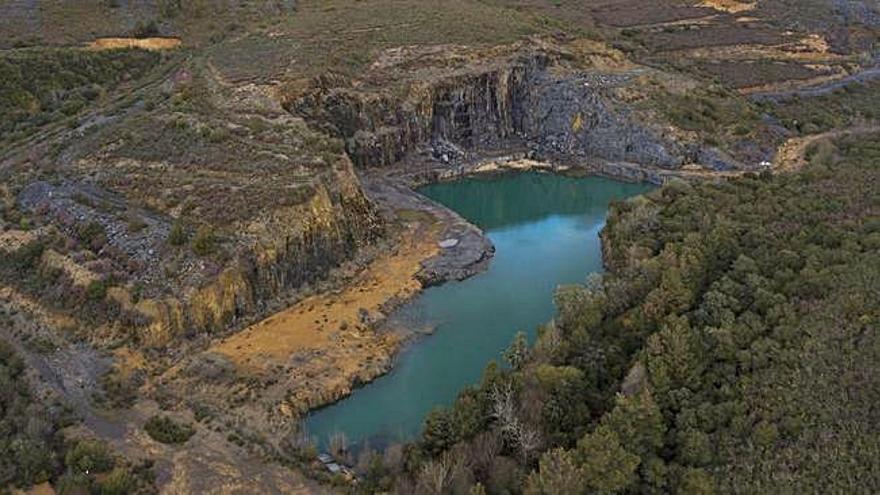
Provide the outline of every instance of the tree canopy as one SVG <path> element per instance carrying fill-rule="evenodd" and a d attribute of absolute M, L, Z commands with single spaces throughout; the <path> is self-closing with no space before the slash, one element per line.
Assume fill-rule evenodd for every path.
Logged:
<path fill-rule="evenodd" d="M 718 183 L 672 183 L 646 196 L 614 205 L 603 237 L 608 273 L 583 285 L 562 288 L 557 295 L 558 317 L 542 329 L 531 351 L 517 338 L 506 357 L 513 366 L 506 371 L 492 366 L 481 384 L 466 391 L 453 408 L 430 416 L 422 443 L 430 456 L 455 449 L 462 477 L 493 492 L 499 477 L 517 476 L 526 493 L 683 493 L 808 491 L 857 492 L 880 483 L 877 405 L 880 394 L 880 376 L 876 368 L 880 352 L 880 174 L 880 135 L 822 143 L 807 153 L 811 163 L 803 172 L 782 175 L 760 174 Z M 487 451 L 486 433 L 499 432 L 501 442 Z"/>

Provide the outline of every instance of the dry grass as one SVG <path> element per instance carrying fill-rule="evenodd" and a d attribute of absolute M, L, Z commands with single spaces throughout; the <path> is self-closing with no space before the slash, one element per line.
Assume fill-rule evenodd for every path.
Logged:
<path fill-rule="evenodd" d="M 747 12 L 755 9 L 757 3 L 756 1 L 748 2 L 736 0 L 704 0 L 701 4 L 701 6 L 712 8 L 721 11 L 734 14 L 738 14 L 743 12 Z"/>
<path fill-rule="evenodd" d="M 375 0 L 367 2 L 353 2 L 349 0 L 306 0 L 301 2 L 295 15 L 282 17 L 263 31 L 223 43 L 211 49 L 212 61 L 226 78 L 240 80 L 265 76 L 267 72 L 290 77 L 309 77 L 331 70 L 349 73 L 355 73 L 368 65 L 381 50 L 402 46 L 446 44 L 477 45 L 491 45 L 509 43 L 531 35 L 553 32 L 569 25 L 539 12 L 521 11 L 504 6 L 475 0 L 450 0 L 442 2 L 427 2 L 423 0 Z"/>
<path fill-rule="evenodd" d="M 416 276 L 421 267 L 421 262 L 435 255 L 437 251 L 435 226 L 412 228 L 407 233 L 395 253 L 391 253 L 376 260 L 351 284 L 339 293 L 322 294 L 305 299 L 288 309 L 272 316 L 220 342 L 211 350 L 227 356 L 240 366 L 246 368 L 258 367 L 268 359 L 284 362 L 292 355 L 308 349 L 327 348 L 338 344 L 337 333 L 355 337 L 364 330 L 360 319 L 364 312 L 372 317 L 380 315 L 385 304 L 394 299 L 407 299 L 422 288 Z M 341 370 L 359 364 L 338 362 L 336 366 Z M 430 235 L 417 232 L 427 228 Z"/>
<path fill-rule="evenodd" d="M 598 23 L 609 26 L 622 28 L 638 26 L 646 26 L 670 23 L 687 19 L 694 19 L 701 18 L 713 13 L 713 10 L 697 5 L 689 5 L 668 0 L 604 0 L 593 6 L 593 15 Z"/>
<path fill-rule="evenodd" d="M 39 232 L 32 230 L 9 230 L 0 232 L 0 250 L 8 252 L 12 252 L 32 242 L 36 241 L 39 237 Z"/>
<path fill-rule="evenodd" d="M 75 285 L 84 287 L 89 285 L 93 281 L 99 280 L 99 276 L 80 265 L 75 262 L 67 256 L 63 255 L 52 249 L 48 249 L 43 253 L 42 262 L 45 267 L 51 269 L 61 270 L 69 276 Z"/>
<path fill-rule="evenodd" d="M 148 363 L 144 355 L 140 351 L 127 347 L 121 347 L 113 350 L 113 371 L 118 379 L 124 380 L 128 380 L 131 376 L 137 372 L 148 368 Z"/>
<path fill-rule="evenodd" d="M 0 286 L 0 307 L 7 305 L 19 311 L 23 311 L 27 312 L 30 318 L 42 325 L 52 328 L 64 330 L 71 330 L 76 328 L 77 324 L 76 320 L 68 315 L 47 307 L 34 298 L 12 287 Z"/>
<path fill-rule="evenodd" d="M 135 48 L 154 51 L 159 51 L 175 49 L 181 46 L 182 42 L 179 38 L 161 38 L 155 37 L 153 38 L 100 38 L 88 44 L 87 48 L 93 50 L 103 50 L 131 48 Z"/>
<path fill-rule="evenodd" d="M 830 73 L 830 68 L 822 69 L 795 62 L 764 60 L 722 60 L 715 62 L 705 62 L 694 64 L 691 69 L 703 74 L 716 78 L 724 84 L 737 89 L 745 89 L 753 87 L 761 87 L 775 83 L 811 80 L 820 77 L 827 77 Z"/>

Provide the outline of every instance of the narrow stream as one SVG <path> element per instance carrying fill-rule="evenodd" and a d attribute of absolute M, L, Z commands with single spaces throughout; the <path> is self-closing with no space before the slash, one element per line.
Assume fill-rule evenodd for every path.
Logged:
<path fill-rule="evenodd" d="M 608 207 L 612 200 L 634 196 L 650 190 L 652 186 L 619 182 L 599 177 L 571 178 L 541 173 L 524 173 L 485 178 L 475 178 L 426 186 L 420 192 L 452 209 L 484 230 L 496 247 L 496 254 L 486 272 L 467 280 L 430 288 L 401 309 L 402 315 L 422 326 L 435 326 L 435 333 L 412 345 L 400 355 L 392 372 L 355 392 L 343 401 L 315 412 L 306 420 L 309 433 L 323 448 L 334 433 L 343 432 L 353 446 L 368 441 L 373 448 L 392 442 L 412 440 L 420 431 L 423 419 L 432 408 L 451 404 L 462 388 L 477 381 L 488 362 L 498 359 L 517 331 L 526 331 L 532 339 L 537 326 L 550 320 L 554 314 L 553 293 L 558 285 L 583 282 L 589 274 L 602 269 L 599 233 L 605 222 Z"/>

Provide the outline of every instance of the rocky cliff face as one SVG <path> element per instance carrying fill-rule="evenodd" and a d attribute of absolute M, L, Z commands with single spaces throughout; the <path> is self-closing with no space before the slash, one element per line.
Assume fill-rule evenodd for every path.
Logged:
<path fill-rule="evenodd" d="M 348 87 L 321 88 L 288 103 L 289 109 L 321 123 L 330 130 L 346 139 L 348 153 L 358 167 L 380 167 L 396 163 L 420 144 L 443 143 L 470 148 L 490 147 L 521 134 L 524 128 L 523 104 L 531 80 L 546 68 L 547 58 L 535 56 L 512 61 L 506 66 L 457 74 L 438 80 L 407 84 L 402 95 L 359 90 Z"/>
<path fill-rule="evenodd" d="M 524 132 L 541 153 L 569 157 L 596 158 L 612 161 L 623 161 L 669 168 L 679 168 L 683 163 L 684 148 L 678 143 L 661 135 L 660 131 L 641 119 L 632 109 L 616 100 L 613 91 L 627 85 L 638 73 L 634 71 L 617 74 L 587 73 L 556 75 L 544 71 L 531 81 L 524 106 L 527 110 L 525 114 Z"/>
<path fill-rule="evenodd" d="M 665 134 L 661 127 L 649 123 L 618 98 L 617 91 L 630 85 L 645 70 L 636 68 L 610 71 L 571 68 L 565 55 L 527 47 L 512 55 L 466 68 L 442 68 L 443 75 L 425 80 L 400 82 L 396 90 L 388 91 L 369 84 L 354 84 L 339 78 L 316 81 L 312 90 L 288 99 L 287 108 L 343 138 L 354 163 L 360 167 L 383 167 L 397 162 L 420 148 L 429 150 L 438 160 L 452 161 L 468 150 L 500 149 L 513 143 L 526 144 L 541 155 L 623 161 L 677 169 L 693 151 Z"/>
<path fill-rule="evenodd" d="M 363 193 L 350 161 L 344 159 L 320 175 L 308 189 L 312 193 L 303 202 L 266 210 L 261 216 L 233 221 L 226 233 L 227 241 L 223 248 L 228 254 L 221 270 L 216 270 L 214 260 L 195 257 L 186 247 L 175 248 L 167 243 L 172 219 L 155 213 L 142 214 L 136 231 L 126 224 L 137 214 L 135 209 L 120 210 L 112 205 L 121 197 L 87 183 L 67 181 L 55 185 L 40 181 L 25 187 L 17 200 L 21 208 L 51 222 L 76 245 L 85 242 L 83 232 L 95 231 L 101 242 L 92 241 L 93 254 L 85 254 L 74 247 L 69 254 L 84 265 L 71 265 L 96 281 L 108 278 L 95 270 L 113 273 L 116 280 L 127 281 L 107 295 L 126 311 L 138 312 L 147 317 L 143 327 L 131 330 L 136 341 L 147 346 L 160 347 L 168 344 L 178 337 L 206 332 L 211 333 L 227 329 L 241 318 L 257 315 L 271 302 L 284 293 L 326 277 L 329 270 L 353 258 L 360 248 L 370 244 L 381 234 L 383 227 L 372 204 Z M 131 295 L 136 285 L 145 293 L 136 302 Z"/>
<path fill-rule="evenodd" d="M 303 204 L 274 211 L 269 219 L 262 221 L 249 233 L 254 243 L 239 253 L 234 262 L 210 283 L 178 297 L 145 300 L 137 305 L 138 309 L 151 317 L 152 322 L 141 340 L 150 345 L 164 345 L 186 332 L 219 332 L 236 323 L 238 318 L 257 314 L 267 303 L 285 292 L 326 277 L 329 270 L 352 258 L 359 249 L 371 243 L 381 234 L 382 226 L 371 204 L 362 193 L 349 165 L 342 173 L 337 173 L 332 183 L 325 183 L 317 187 L 312 198 Z"/>

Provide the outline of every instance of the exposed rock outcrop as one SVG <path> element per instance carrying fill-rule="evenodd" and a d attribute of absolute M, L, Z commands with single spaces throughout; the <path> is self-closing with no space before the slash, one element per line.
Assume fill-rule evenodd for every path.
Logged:
<path fill-rule="evenodd" d="M 96 230 L 102 244 L 91 246 L 151 289 L 138 301 L 132 301 L 125 291 L 118 293 L 119 302 L 127 309 L 135 309 L 148 318 L 147 327 L 135 331 L 136 341 L 151 346 L 164 346 L 180 336 L 204 332 L 213 333 L 227 329 L 242 317 L 258 314 L 268 303 L 284 293 L 325 277 L 329 270 L 352 258 L 360 248 L 370 244 L 381 234 L 383 226 L 371 202 L 366 198 L 348 160 L 314 182 L 309 199 L 299 204 L 277 208 L 260 217 L 238 224 L 237 245 L 227 246 L 232 258 L 216 276 L 204 276 L 204 262 L 183 249 L 177 256 L 184 256 L 176 264 L 181 270 L 171 288 L 160 289 L 171 284 L 163 276 L 163 259 L 169 256 L 168 236 L 172 219 L 155 213 L 140 212 L 138 231 L 132 232 L 126 221 L 112 206 L 116 196 L 86 183 L 67 182 L 56 185 L 37 181 L 20 192 L 18 203 L 22 208 L 50 219 L 70 237 L 83 239 L 83 231 Z"/>
<path fill-rule="evenodd" d="M 212 282 L 183 296 L 144 301 L 137 307 L 152 317 L 153 322 L 143 339 L 155 345 L 167 343 L 171 338 L 184 332 L 211 332 L 223 330 L 240 317 L 257 313 L 266 303 L 284 292 L 325 277 L 330 269 L 352 258 L 359 249 L 372 242 L 381 232 L 381 223 L 353 177 L 340 177 L 336 186 L 324 185 L 317 188 L 313 197 L 305 204 L 273 212 L 271 219 L 259 225 L 259 238 Z"/>
<path fill-rule="evenodd" d="M 507 64 L 473 72 L 456 73 L 436 81 L 416 82 L 408 84 L 402 97 L 382 92 L 366 92 L 349 87 L 338 87 L 316 90 L 289 103 L 290 109 L 322 124 L 346 139 L 348 152 L 355 164 L 361 168 L 387 166 L 397 162 L 422 143 L 447 142 L 470 148 L 491 147 L 522 133 L 524 126 L 524 115 L 521 104 L 527 98 L 524 93 L 535 74 L 545 70 L 548 62 L 546 57 L 535 56 L 511 61 Z"/>
<path fill-rule="evenodd" d="M 388 166 L 405 158 L 408 154 L 429 148 L 436 160 L 451 163 L 459 160 L 455 150 L 497 150 L 516 144 L 527 144 L 536 154 L 551 158 L 623 161 L 673 169 L 696 157 L 712 157 L 712 168 L 722 169 L 723 155 L 694 143 L 685 143 L 667 133 L 667 129 L 648 120 L 631 105 L 621 100 L 617 92 L 634 84 L 648 69 L 634 67 L 584 68 L 572 63 L 570 54 L 560 48 L 528 44 L 487 61 L 454 65 L 427 79 L 411 80 L 401 77 L 392 91 L 369 84 L 369 73 L 365 77 L 367 82 L 353 82 L 341 77 L 324 77 L 313 81 L 310 90 L 288 96 L 285 107 L 344 139 L 348 152 L 356 166 L 363 168 Z"/>

